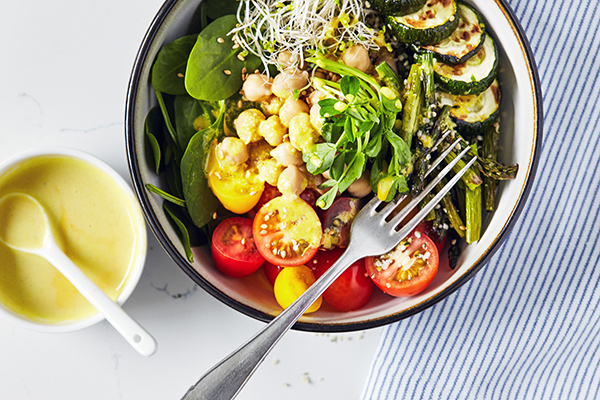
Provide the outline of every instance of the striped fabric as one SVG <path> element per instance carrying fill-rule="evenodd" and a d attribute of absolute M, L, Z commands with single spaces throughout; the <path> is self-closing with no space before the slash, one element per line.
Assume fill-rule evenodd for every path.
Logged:
<path fill-rule="evenodd" d="M 525 29 L 536 58 L 542 84 L 545 120 L 543 150 L 534 187 L 528 202 L 508 239 L 489 264 L 453 295 L 424 312 L 384 329 L 362 395 L 364 400 L 403 399 L 600 399 L 600 269 L 598 262 L 600 255 L 600 175 L 598 171 L 600 160 L 599 100 L 600 36 L 597 32 L 600 26 L 599 2 L 594 0 L 554 1 L 507 0 Z"/>

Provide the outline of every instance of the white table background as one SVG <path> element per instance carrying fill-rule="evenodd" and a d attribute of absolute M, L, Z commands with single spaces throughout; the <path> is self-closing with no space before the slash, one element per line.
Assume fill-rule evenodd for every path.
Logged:
<path fill-rule="evenodd" d="M 3 0 L 0 5 L 0 161 L 27 149 L 48 146 L 72 147 L 94 154 L 109 164 L 129 182 L 125 150 L 123 120 L 127 85 L 136 52 L 150 22 L 162 4 L 162 0 L 52 0 Z M 146 267 L 138 287 L 123 308 L 156 337 L 159 346 L 156 354 L 148 358 L 138 355 L 106 321 L 78 332 L 65 334 L 45 334 L 23 329 L 0 319 L 0 400 L 38 399 L 85 400 L 104 399 L 178 399 L 209 368 L 240 345 L 264 325 L 229 308 L 202 291 L 169 258 L 149 231 L 149 246 Z M 268 357 L 238 398 L 243 399 L 358 399 L 379 335 L 379 329 L 362 332 L 326 335 L 291 331 Z"/>

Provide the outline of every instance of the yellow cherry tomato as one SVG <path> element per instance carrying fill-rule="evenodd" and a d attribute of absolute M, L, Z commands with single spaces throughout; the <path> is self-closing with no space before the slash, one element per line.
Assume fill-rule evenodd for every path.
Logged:
<path fill-rule="evenodd" d="M 316 280 L 315 276 L 311 269 L 303 265 L 293 267 L 286 267 L 281 270 L 277 276 L 274 286 L 274 291 L 275 297 L 278 303 L 282 308 L 286 308 L 289 306 L 307 290 Z M 321 307 L 322 299 L 320 296 L 309 308 L 305 313 L 310 313 L 316 311 Z"/>
<path fill-rule="evenodd" d="M 215 195 L 226 209 L 238 214 L 243 214 L 251 210 L 258 202 L 264 190 L 264 183 L 259 179 L 258 174 L 252 172 L 246 169 L 244 164 L 232 167 L 224 165 L 219 160 L 216 153 L 216 145 L 213 144 L 210 154 L 207 166 L 208 184 Z"/>

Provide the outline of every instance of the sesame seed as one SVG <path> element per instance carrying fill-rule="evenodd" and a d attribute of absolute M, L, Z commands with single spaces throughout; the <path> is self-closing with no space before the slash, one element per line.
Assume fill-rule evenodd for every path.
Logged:
<path fill-rule="evenodd" d="M 267 224 L 263 224 L 259 226 L 263 229 L 266 229 L 268 227 Z"/>
<path fill-rule="evenodd" d="M 220 43 L 224 43 L 225 42 L 224 39 L 219 37 L 218 39 L 217 37 L 217 42 Z"/>
<path fill-rule="evenodd" d="M 180 73 L 179 73 L 176 75 L 180 78 L 183 78 L 184 76 L 184 74 Z"/>
<path fill-rule="evenodd" d="M 282 258 L 285 258 L 287 254 L 285 250 L 281 250 L 280 254 Z"/>
<path fill-rule="evenodd" d="M 214 212 L 212 216 L 213 219 L 216 219 L 217 217 L 217 212 Z"/>
<path fill-rule="evenodd" d="M 466 230 L 466 227 L 462 225 L 458 228 L 461 230 Z"/>
<path fill-rule="evenodd" d="M 419 231 L 415 231 L 415 237 L 419 238 L 421 237 L 421 233 Z"/>
<path fill-rule="evenodd" d="M 267 233 L 267 231 L 263 229 L 263 230 L 260 231 L 259 234 L 264 235 L 268 234 Z"/>
<path fill-rule="evenodd" d="M 232 47 L 232 49 L 236 49 L 240 47 L 241 46 L 237 43 L 235 43 Z"/>
<path fill-rule="evenodd" d="M 245 58 L 240 54 L 242 53 L 238 53 L 237 58 L 241 61 L 245 61 Z"/>
<path fill-rule="evenodd" d="M 242 70 L 242 74 L 246 74 L 247 73 L 247 69 L 245 66 Z"/>
<path fill-rule="evenodd" d="M 224 70 L 223 72 L 227 75 L 231 75 L 231 71 L 229 70 Z"/>
<path fill-rule="evenodd" d="M 245 245 L 246 241 L 245 237 L 244 239 L 243 237 L 240 242 L 242 245 Z"/>

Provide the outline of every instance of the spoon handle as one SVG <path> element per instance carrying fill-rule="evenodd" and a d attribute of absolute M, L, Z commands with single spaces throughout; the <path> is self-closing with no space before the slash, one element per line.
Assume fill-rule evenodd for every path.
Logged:
<path fill-rule="evenodd" d="M 155 339 L 114 301 L 107 295 L 90 279 L 81 270 L 56 244 L 53 243 L 44 247 L 40 254 L 58 269 L 76 288 L 107 320 L 130 344 L 136 351 L 145 356 L 149 356 L 155 353 L 157 345 Z"/>
<path fill-rule="evenodd" d="M 266 356 L 282 337 L 314 302 L 348 266 L 363 256 L 349 247 L 333 265 L 291 305 L 282 312 L 251 339 L 216 365 L 197 381 L 184 396 L 181 400 L 231 400 L 236 396 Z"/>

